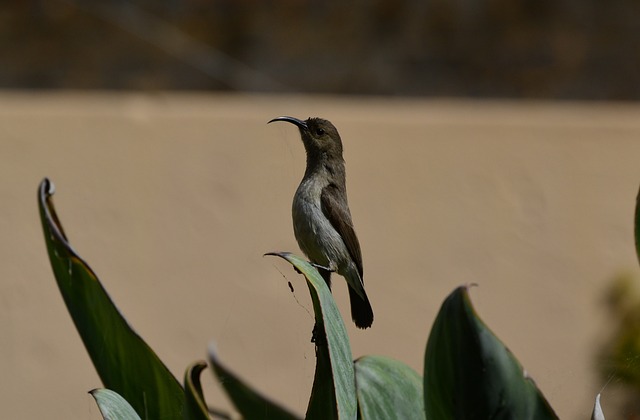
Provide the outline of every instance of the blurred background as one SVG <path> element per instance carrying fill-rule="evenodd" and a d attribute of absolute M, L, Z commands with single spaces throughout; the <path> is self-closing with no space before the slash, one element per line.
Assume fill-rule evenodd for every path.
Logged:
<path fill-rule="evenodd" d="M 193 0 L 137 1 L 9 0 L 0 5 L 0 88 L 138 89 L 284 92 L 434 96 L 622 100 L 635 100 L 640 96 L 640 20 L 640 4 L 631 0 L 595 1 L 560 0 L 414 1 L 307 1 Z"/>
<path fill-rule="evenodd" d="M 88 390 L 101 386 L 58 292 L 46 256 L 36 209 L 35 188 L 45 175 L 57 185 L 55 204 L 73 246 L 92 266 L 123 313 L 179 379 L 190 361 L 204 358 L 208 341 L 215 338 L 222 360 L 255 387 L 299 413 L 304 413 L 313 377 L 314 361 L 309 300 L 302 280 L 287 265 L 261 257 L 267 251 L 299 251 L 291 229 L 290 202 L 304 170 L 304 152 L 295 127 L 265 123 L 277 115 L 322 116 L 336 123 L 345 144 L 350 205 L 363 250 L 367 288 L 377 316 L 373 328 L 362 333 L 348 323 L 354 356 L 380 354 L 400 359 L 421 373 L 427 335 L 442 301 L 458 284 L 479 283 L 470 294 L 479 314 L 519 359 L 562 419 L 587 419 L 599 391 L 607 418 L 639 419 L 640 381 L 640 274 L 633 241 L 633 214 L 640 175 L 640 2 L 628 0 L 352 1 L 147 0 L 67 1 L 8 0 L 0 3 L 0 284 L 0 368 L 0 402 L 5 418 L 101 418 Z M 211 375 L 203 374 L 205 393 L 211 406 L 231 409 Z M 344 285 L 335 279 L 334 295 L 344 315 L 349 305 Z"/>

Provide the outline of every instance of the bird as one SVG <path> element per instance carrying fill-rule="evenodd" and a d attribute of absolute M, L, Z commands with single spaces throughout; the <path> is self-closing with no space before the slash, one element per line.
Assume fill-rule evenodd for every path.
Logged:
<path fill-rule="evenodd" d="M 360 246 L 354 227 L 347 199 L 345 162 L 343 158 L 343 147 L 341 138 L 336 128 L 330 121 L 320 118 L 309 118 L 304 121 L 290 116 L 282 116 L 271 119 L 268 123 L 280 121 L 294 124 L 298 127 L 306 153 L 306 171 L 295 193 L 292 205 L 292 217 L 295 237 L 300 248 L 313 265 L 317 268 L 330 289 L 331 285 L 331 274 L 335 272 L 345 278 L 349 293 L 352 319 L 358 328 L 363 329 L 371 327 L 374 317 L 373 310 L 364 287 L 362 255 Z"/>

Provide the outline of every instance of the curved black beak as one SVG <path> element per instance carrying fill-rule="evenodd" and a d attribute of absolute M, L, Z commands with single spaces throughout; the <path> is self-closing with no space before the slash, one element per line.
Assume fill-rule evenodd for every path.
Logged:
<path fill-rule="evenodd" d="M 281 116 L 272 119 L 267 123 L 271 123 L 277 121 L 283 121 L 291 123 L 297 126 L 301 129 L 306 130 L 308 129 L 306 122 L 293 117 L 287 116 Z"/>

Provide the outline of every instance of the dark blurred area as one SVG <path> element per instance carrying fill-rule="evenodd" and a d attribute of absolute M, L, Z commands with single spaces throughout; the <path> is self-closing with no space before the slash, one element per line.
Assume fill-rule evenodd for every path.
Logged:
<path fill-rule="evenodd" d="M 429 0 L 327 1 L 301 0 L 267 1 L 231 0 L 99 1 L 9 0 L 0 4 L 0 89 L 64 89 L 207 90 L 444 96 L 616 100 L 637 100 L 640 96 L 640 2 L 633 0 Z"/>

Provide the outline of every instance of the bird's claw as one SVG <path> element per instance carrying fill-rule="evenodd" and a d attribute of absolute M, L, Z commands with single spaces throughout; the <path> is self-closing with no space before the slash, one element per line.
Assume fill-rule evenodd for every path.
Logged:
<path fill-rule="evenodd" d="M 311 262 L 309 263 L 314 267 L 318 269 L 321 269 L 331 273 L 336 272 L 336 269 L 328 267 L 322 266 L 322 265 Z"/>

